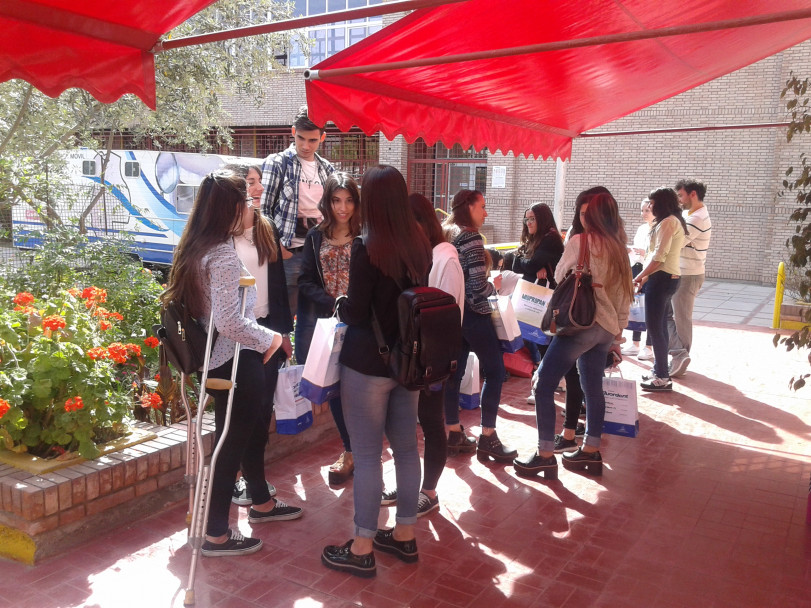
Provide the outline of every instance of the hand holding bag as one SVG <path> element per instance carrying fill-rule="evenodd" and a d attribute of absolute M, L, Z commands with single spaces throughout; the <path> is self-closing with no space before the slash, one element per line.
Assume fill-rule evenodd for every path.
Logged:
<path fill-rule="evenodd" d="M 628 322 L 626 329 L 642 332 L 646 331 L 645 316 L 645 295 L 641 293 L 635 295 L 630 307 Z"/>
<path fill-rule="evenodd" d="M 313 425 L 312 407 L 310 401 L 301 395 L 300 388 L 304 365 L 291 366 L 287 363 L 279 369 L 278 380 L 274 395 L 274 408 L 276 419 L 276 432 L 280 434 L 292 435 L 297 434 Z"/>
<path fill-rule="evenodd" d="M 581 233 L 579 256 L 576 267 L 568 272 L 563 281 L 556 287 L 547 307 L 543 320 L 542 327 L 543 331 L 549 335 L 558 335 L 563 336 L 575 334 L 594 325 L 596 316 L 596 302 L 594 288 L 600 288 L 601 284 L 593 284 L 589 264 L 589 253 L 587 233 Z"/>

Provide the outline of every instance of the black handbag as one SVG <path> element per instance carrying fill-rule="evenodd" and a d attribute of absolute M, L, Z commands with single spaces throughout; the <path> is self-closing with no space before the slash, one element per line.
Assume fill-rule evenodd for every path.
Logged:
<path fill-rule="evenodd" d="M 568 272 L 563 281 L 556 287 L 547 307 L 546 312 L 542 320 L 541 328 L 547 335 L 556 336 L 566 336 L 575 334 L 594 325 L 596 316 L 596 303 L 594 289 L 602 286 L 598 284 L 593 284 L 589 266 L 589 251 L 587 233 L 582 233 L 580 241 L 580 248 L 578 261 L 576 267 Z"/>

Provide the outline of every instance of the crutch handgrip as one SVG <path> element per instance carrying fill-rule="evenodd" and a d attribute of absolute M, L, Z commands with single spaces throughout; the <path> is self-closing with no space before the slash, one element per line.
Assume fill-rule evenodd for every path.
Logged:
<path fill-rule="evenodd" d="M 250 276 L 241 276 L 239 280 L 239 287 L 247 287 L 255 285 L 256 281 L 254 277 L 249 275 Z"/>
<path fill-rule="evenodd" d="M 206 382 L 206 388 L 213 390 L 230 390 L 232 386 L 232 382 L 228 379 L 216 378 L 208 378 Z"/>

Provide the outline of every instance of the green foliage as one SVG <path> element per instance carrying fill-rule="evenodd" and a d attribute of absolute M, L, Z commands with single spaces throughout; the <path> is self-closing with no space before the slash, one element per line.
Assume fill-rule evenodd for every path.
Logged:
<path fill-rule="evenodd" d="M 805 151 L 799 153 L 799 165 L 787 167 L 779 196 L 792 197 L 796 206 L 788 220 L 795 225 L 794 233 L 786 242 L 789 254 L 788 264 L 793 280 L 793 286 L 802 301 L 811 302 L 811 225 L 808 219 L 811 208 L 811 165 Z M 780 97 L 786 100 L 786 107 L 791 117 L 787 133 L 787 142 L 791 142 L 797 136 L 807 138 L 811 130 L 811 106 L 809 106 L 809 88 L 811 88 L 811 78 L 802 79 L 792 73 Z M 795 348 L 811 348 L 811 336 L 808 326 L 783 338 L 777 334 L 774 338 L 774 346 L 781 344 L 789 351 Z M 796 390 L 803 387 L 811 374 L 805 373 L 791 379 L 791 385 Z M 811 323 L 811 308 L 806 315 L 806 321 Z M 811 364 L 811 352 L 808 359 Z"/>
<path fill-rule="evenodd" d="M 12 270 L 0 278 L 0 442 L 5 448 L 45 457 L 76 451 L 88 459 L 98 455 L 96 444 L 125 433 L 129 418 L 160 419 L 164 404 L 149 391 L 158 384 L 151 378 L 158 367 L 157 341 L 147 331 L 158 319 L 160 284 L 127 251 L 127 242 L 106 241 L 91 243 L 74 229 L 58 228 L 44 235 L 42 245 L 34 252 L 30 266 L 20 270 Z"/>

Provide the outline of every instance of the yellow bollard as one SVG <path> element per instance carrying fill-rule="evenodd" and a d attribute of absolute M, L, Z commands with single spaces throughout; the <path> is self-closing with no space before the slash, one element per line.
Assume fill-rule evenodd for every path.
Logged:
<path fill-rule="evenodd" d="M 785 266 L 784 262 L 779 262 L 776 283 L 775 301 L 774 305 L 772 329 L 780 329 L 780 322 L 781 324 L 780 313 L 784 294 L 785 276 Z"/>

